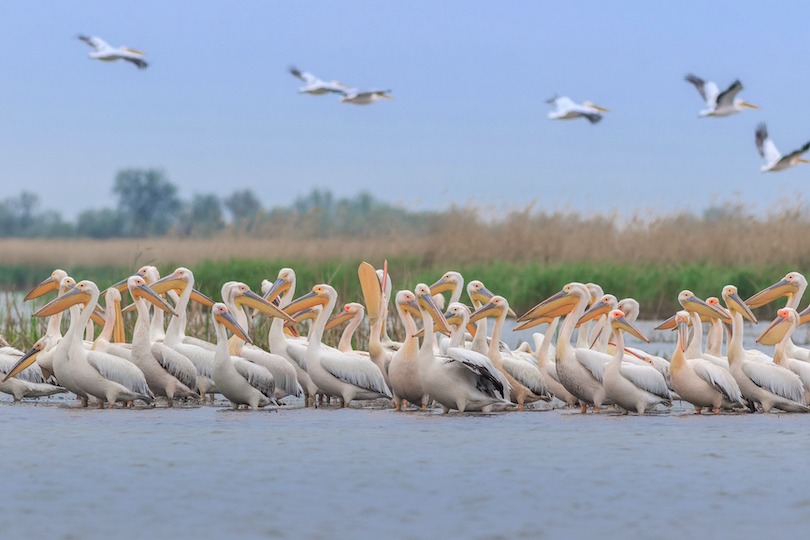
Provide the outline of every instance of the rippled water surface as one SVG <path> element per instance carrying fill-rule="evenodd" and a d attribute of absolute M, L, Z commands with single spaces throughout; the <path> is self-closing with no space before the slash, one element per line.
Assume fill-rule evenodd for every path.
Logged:
<path fill-rule="evenodd" d="M 569 410 L 513 412 L 489 415 L 461 415 L 369 409 L 282 409 L 275 412 L 233 412 L 220 407 L 119 410 L 78 409 L 70 399 L 42 404 L 0 405 L 0 448 L 3 494 L 0 504 L 0 530 L 5 538 L 213 537 L 228 534 L 244 538 L 552 538 L 564 534 L 571 538 L 726 538 L 741 535 L 796 537 L 810 528 L 810 495 L 807 490 L 807 450 L 810 416 L 746 414 L 695 417 L 685 408 L 647 417 L 626 417 L 604 413 L 584 416 Z"/>

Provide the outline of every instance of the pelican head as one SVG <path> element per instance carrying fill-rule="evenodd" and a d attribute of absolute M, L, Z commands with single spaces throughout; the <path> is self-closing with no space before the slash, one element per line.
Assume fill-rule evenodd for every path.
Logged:
<path fill-rule="evenodd" d="M 430 292 L 430 288 L 425 283 L 421 283 L 416 286 L 414 291 L 419 308 L 428 313 L 438 327 L 437 330 L 444 334 L 449 335 L 451 332 L 449 326 L 446 321 L 443 314 L 436 304 Z"/>
<path fill-rule="evenodd" d="M 508 311 L 509 307 L 507 300 L 501 296 L 493 296 L 488 303 L 482 306 L 470 315 L 469 322 L 474 323 L 486 317 L 494 317 L 499 318 Z"/>
<path fill-rule="evenodd" d="M 242 328 L 230 312 L 227 306 L 224 303 L 218 302 L 212 306 L 212 313 L 215 323 L 219 324 L 230 330 L 235 335 L 244 341 L 252 344 L 252 340 Z"/>
<path fill-rule="evenodd" d="M 33 315 L 37 317 L 46 317 L 63 311 L 76 304 L 87 304 L 91 302 L 94 294 L 97 300 L 99 292 L 98 287 L 91 281 L 84 280 L 66 291 L 66 292 L 44 306 Z"/>
<path fill-rule="evenodd" d="M 177 314 L 173 308 L 151 287 L 147 283 L 145 278 L 139 275 L 134 275 L 127 279 L 127 286 L 134 302 L 142 298 L 166 312 L 176 316 Z"/>
<path fill-rule="evenodd" d="M 618 302 L 616 308 L 624 312 L 627 318 L 630 322 L 634 322 L 637 318 L 640 312 L 640 307 L 639 302 L 632 298 L 624 298 Z"/>
<path fill-rule="evenodd" d="M 287 313 L 278 308 L 276 305 L 255 293 L 246 284 L 239 282 L 235 282 L 231 285 L 230 292 L 232 294 L 234 303 L 238 309 L 242 309 L 243 305 L 257 310 L 271 317 L 278 317 L 288 322 L 294 322 L 294 319 Z"/>
<path fill-rule="evenodd" d="M 265 293 L 264 297 L 268 302 L 272 302 L 279 296 L 288 292 L 295 282 L 295 272 L 290 268 L 282 268 L 279 272 L 275 281 Z"/>
<path fill-rule="evenodd" d="M 614 295 L 607 294 L 603 296 L 588 309 L 579 320 L 576 326 L 578 327 L 585 322 L 609 313 L 612 310 L 618 309 L 618 301 Z"/>
<path fill-rule="evenodd" d="M 803 275 L 798 272 L 790 272 L 778 282 L 768 287 L 757 293 L 745 301 L 749 308 L 755 309 L 771 302 L 783 296 L 789 298 L 806 288 L 807 282 Z"/>
<path fill-rule="evenodd" d="M 178 267 L 175 271 L 161 279 L 151 284 L 152 289 L 156 292 L 160 294 L 164 293 L 172 289 L 182 292 L 189 284 L 193 284 L 194 280 L 193 274 L 189 269 L 182 267 Z"/>
<path fill-rule="evenodd" d="M 344 309 L 332 318 L 325 326 L 325 330 L 329 330 L 339 325 L 352 319 L 359 313 L 361 317 L 364 316 L 365 310 L 362 304 L 356 303 L 349 303 L 344 305 Z"/>
<path fill-rule="evenodd" d="M 678 332 L 679 341 L 681 349 L 681 352 L 685 352 L 688 340 L 688 327 L 690 323 L 690 315 L 685 309 L 677 312 L 674 319 Z"/>
<path fill-rule="evenodd" d="M 757 320 L 750 309 L 740 297 L 739 298 L 737 287 L 732 285 L 728 285 L 723 288 L 722 296 L 729 311 L 739 313 L 745 318 L 756 324 Z"/>
<path fill-rule="evenodd" d="M 470 321 L 471 314 L 467 306 L 459 302 L 453 302 L 449 307 L 444 316 L 448 324 L 453 325 L 460 328 L 466 326 Z"/>
<path fill-rule="evenodd" d="M 495 295 L 485 287 L 481 281 L 473 280 L 468 284 L 467 289 L 468 294 L 475 308 L 479 307 L 484 304 L 489 302 Z M 517 317 L 512 309 L 508 308 L 507 314 L 513 317 Z"/>
<path fill-rule="evenodd" d="M 699 315 L 711 318 L 719 318 L 725 322 L 730 323 L 730 318 L 723 309 L 723 311 L 709 304 L 698 297 L 692 292 L 688 290 L 683 290 L 678 296 L 679 302 L 685 310 L 691 313 L 695 313 Z"/>
<path fill-rule="evenodd" d="M 624 331 L 640 339 L 649 343 L 649 339 L 640 332 L 632 323 L 628 321 L 624 313 L 620 310 L 614 309 L 608 315 L 612 330 L 617 336 L 620 332 Z"/>
<path fill-rule="evenodd" d="M 567 315 L 582 298 L 591 299 L 591 294 L 585 284 L 575 282 L 571 282 L 564 286 L 562 290 L 534 307 L 517 320 L 520 322 L 544 316 L 550 317 Z"/>
<path fill-rule="evenodd" d="M 756 341 L 763 345 L 777 345 L 781 340 L 790 335 L 799 324 L 800 317 L 796 310 L 789 308 L 784 308 L 777 311 L 777 316 L 768 328 L 760 334 Z"/>
<path fill-rule="evenodd" d="M 411 291 L 406 290 L 402 290 L 397 293 L 395 300 L 397 308 L 402 315 L 409 313 L 413 316 L 421 318 L 421 311 L 417 302 L 416 297 Z"/>
<path fill-rule="evenodd" d="M 310 292 L 300 297 L 289 304 L 284 311 L 288 313 L 294 313 L 317 305 L 324 306 L 328 304 L 331 300 L 337 300 L 337 293 L 334 288 L 326 284 L 314 285 Z"/>
<path fill-rule="evenodd" d="M 458 287 L 463 285 L 464 280 L 460 273 L 453 271 L 449 271 L 443 275 L 440 279 L 430 286 L 431 293 L 435 295 L 447 291 L 453 291 Z M 481 284 L 482 288 L 483 284 Z"/>
<path fill-rule="evenodd" d="M 58 291 L 61 283 L 64 278 L 68 277 L 68 274 L 63 270 L 59 269 L 55 269 L 50 276 L 36 286 L 25 296 L 24 301 L 32 300 L 52 291 Z"/>

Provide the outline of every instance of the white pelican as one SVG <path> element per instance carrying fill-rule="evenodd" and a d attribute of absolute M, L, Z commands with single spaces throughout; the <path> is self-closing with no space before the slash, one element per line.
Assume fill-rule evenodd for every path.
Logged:
<path fill-rule="evenodd" d="M 214 357 L 213 378 L 219 392 L 229 400 L 234 411 L 241 405 L 248 405 L 254 410 L 269 404 L 273 398 L 274 384 L 273 378 L 269 371 L 258 365 L 241 358 L 230 356 L 228 344 L 227 329 L 231 331 L 245 341 L 250 343 L 251 339 L 237 322 L 224 303 L 215 303 L 211 310 L 216 330 L 217 344 Z"/>
<path fill-rule="evenodd" d="M 624 355 L 624 343 L 623 332 L 628 332 L 636 337 L 645 341 L 650 342 L 641 332 L 626 319 L 623 312 L 619 310 L 612 310 L 607 317 L 613 333 L 616 344 L 616 352 L 605 368 L 603 380 L 603 384 L 608 398 L 615 404 L 627 411 L 634 410 L 640 415 L 644 414 L 646 410 L 658 404 L 662 404 L 668 407 L 672 405 L 670 393 L 662 374 L 650 365 L 637 365 L 622 362 Z"/>
<path fill-rule="evenodd" d="M 551 112 L 547 116 L 549 120 L 569 120 L 584 117 L 592 124 L 596 124 L 601 121 L 603 117 L 600 113 L 607 112 L 611 110 L 596 105 L 587 100 L 582 105 L 574 103 L 569 97 L 561 96 L 555 96 L 545 102 L 553 105 L 555 110 Z"/>
<path fill-rule="evenodd" d="M 767 329 L 758 337 L 757 342 L 766 345 L 776 345 L 774 353 L 774 364 L 781 366 L 790 370 L 800 378 L 804 387 L 804 393 L 805 403 L 810 403 L 810 363 L 790 357 L 787 353 L 787 347 L 790 342 L 790 336 L 799 324 L 800 318 L 795 309 L 787 307 L 777 311 L 777 317 Z"/>
<path fill-rule="evenodd" d="M 64 388 L 47 382 L 40 368 L 33 364 L 39 351 L 32 352 L 33 350 L 25 354 L 15 354 L 8 350 L 0 355 L 0 375 L 2 379 L 0 383 L 0 392 L 12 395 L 15 403 L 20 401 L 24 397 L 41 397 L 68 392 Z M 33 355 L 34 359 L 23 368 L 19 369 L 20 365 Z"/>
<path fill-rule="evenodd" d="M 90 53 L 89 58 L 109 62 L 120 60 L 124 60 L 134 64 L 140 69 L 144 69 L 149 65 L 143 59 L 146 53 L 123 46 L 117 48 L 113 48 L 100 38 L 78 35 L 78 39 L 85 42 L 94 49 L 94 52 Z"/>
<path fill-rule="evenodd" d="M 577 399 L 565 389 L 565 387 L 560 383 L 556 368 L 556 363 L 554 357 L 554 353 L 550 353 L 551 343 L 559 322 L 559 317 L 554 317 L 549 321 L 549 325 L 545 334 L 535 333 L 532 336 L 535 343 L 537 363 L 538 367 L 543 374 L 545 381 L 554 397 L 564 402 L 569 406 L 574 407 L 577 403 Z"/>
<path fill-rule="evenodd" d="M 675 320 L 678 332 L 678 342 L 671 359 L 670 372 L 673 386 L 681 399 L 688 402 L 694 406 L 696 414 L 700 414 L 704 407 L 710 407 L 715 414 L 719 413 L 721 408 L 729 408 L 737 406 L 744 406 L 744 401 L 738 384 L 729 371 L 703 358 L 687 358 L 685 354 L 687 349 L 688 333 L 688 327 L 691 318 L 694 327 L 694 316 L 687 311 L 683 310 L 677 313 Z"/>
<path fill-rule="evenodd" d="M 726 326 L 721 318 L 717 317 L 711 319 L 711 324 L 706 341 L 705 354 L 719 358 L 726 359 L 722 353 L 722 349 L 724 337 L 726 330 Z M 721 310 L 725 311 L 720 304 L 718 297 L 707 297 L 706 303 Z M 729 319 L 731 314 L 727 314 Z"/>
<path fill-rule="evenodd" d="M 303 391 L 297 380 L 296 372 L 293 366 L 282 356 L 268 352 L 252 344 L 248 344 L 239 336 L 235 334 L 230 340 L 230 355 L 240 357 L 265 368 L 272 374 L 275 384 L 275 397 L 279 399 L 288 396 L 303 397 Z M 294 321 L 291 317 L 273 304 L 254 293 L 245 283 L 237 282 L 230 282 L 223 285 L 221 289 L 222 299 L 242 329 L 248 328 L 248 317 L 241 305 L 245 304 L 271 316 L 278 317 L 286 321 Z"/>
<path fill-rule="evenodd" d="M 150 390 L 157 396 L 167 397 L 169 408 L 173 406 L 174 399 L 183 398 L 199 398 L 197 391 L 197 372 L 193 363 L 185 356 L 163 343 L 153 341 L 150 336 L 150 326 L 149 309 L 146 302 L 150 302 L 159 310 L 174 314 L 171 307 L 147 285 L 143 277 L 136 275 L 128 279 L 128 289 L 136 307 L 138 316 L 132 335 L 132 346 L 130 359 L 143 373 Z M 117 289 L 111 287 L 107 293 L 118 293 Z M 111 305 L 108 311 L 114 311 Z"/>
<path fill-rule="evenodd" d="M 749 298 L 745 302 L 752 310 L 767 304 L 781 297 L 787 297 L 787 301 L 785 307 L 793 309 L 798 311 L 799 304 L 807 287 L 807 280 L 801 273 L 793 271 L 787 274 L 778 282 L 770 286 Z M 806 361 L 810 358 L 810 350 L 796 346 L 793 342 L 791 337 L 788 334 L 785 352 L 788 357 Z"/>
<path fill-rule="evenodd" d="M 509 382 L 511 401 L 517 404 L 519 409 L 523 409 L 524 404 L 541 400 L 550 401 L 553 397 L 541 373 L 537 367 L 508 355 L 502 355 L 500 349 L 500 336 L 509 308 L 508 302 L 501 296 L 493 296 L 488 303 L 482 306 L 471 315 L 469 320 L 473 323 L 482 318 L 492 316 L 497 318 L 492 334 L 487 355 L 497 370 L 501 371 Z"/>
<path fill-rule="evenodd" d="M 744 88 L 739 80 L 734 81 L 724 92 L 720 93 L 716 83 L 709 81 L 705 81 L 692 74 L 688 74 L 684 79 L 693 84 L 696 88 L 705 102 L 708 108 L 699 113 L 699 117 L 723 117 L 728 116 L 742 112 L 744 108 L 759 109 L 759 107 L 744 101 L 735 96 Z"/>
<path fill-rule="evenodd" d="M 419 344 L 415 335 L 417 330 L 414 316 L 421 317 L 422 315 L 414 294 L 406 289 L 397 293 L 395 300 L 395 308 L 405 330 L 405 339 L 401 346 L 393 355 L 389 364 L 388 373 L 393 400 L 396 410 L 401 410 L 404 400 L 420 406 L 425 410 L 429 400 L 428 394 L 424 391 L 420 382 L 418 367 Z M 432 326 L 432 319 L 423 322 Z M 425 337 L 425 342 L 429 338 Z"/>
<path fill-rule="evenodd" d="M 357 105 L 366 105 L 374 103 L 381 99 L 388 99 L 393 101 L 394 97 L 390 95 L 391 90 L 381 90 L 361 91 L 353 88 L 346 91 L 345 96 L 341 99 L 341 103 L 351 103 Z"/>
<path fill-rule="evenodd" d="M 311 95 L 322 95 L 330 93 L 346 94 L 350 88 L 342 84 L 337 81 L 325 82 L 313 75 L 307 72 L 302 72 L 292 66 L 288 69 L 291 74 L 305 83 L 305 85 L 299 89 L 299 93 L 307 93 Z"/>
<path fill-rule="evenodd" d="M 490 412 L 495 405 L 508 405 L 509 388 L 508 383 L 489 358 L 479 353 L 456 346 L 448 347 L 447 357 L 436 357 L 431 341 L 426 334 L 418 354 L 418 369 L 420 384 L 426 393 L 442 406 L 444 413 L 448 413 L 453 408 L 460 412 L 471 411 L 479 411 Z M 443 333 L 447 333 L 448 327 L 445 318 L 436 305 L 429 288 L 426 284 L 418 284 L 414 292 L 423 320 L 429 329 L 432 321 L 438 325 Z M 460 323 L 454 334 L 453 345 L 460 344 L 465 329 Z"/>
<path fill-rule="evenodd" d="M 100 289 L 92 282 L 86 280 L 79 283 L 73 288 L 38 311 L 34 316 L 47 316 L 77 305 L 81 303 L 85 305 L 80 314 L 76 325 L 72 319 L 73 334 L 64 338 L 62 342 L 69 342 L 69 369 L 74 382 L 85 395 L 94 397 L 99 400 L 99 408 L 106 402 L 111 407 L 117 401 L 127 401 L 142 400 L 150 405 L 154 400 L 143 374 L 135 365 L 119 357 L 110 354 L 87 350 L 84 346 L 81 334 L 97 304 Z M 54 363 L 57 379 L 61 379 L 57 356 Z"/>
<path fill-rule="evenodd" d="M 756 319 L 748 307 L 737 294 L 737 288 L 731 284 L 724 287 L 722 296 L 728 309 L 732 314 L 732 335 L 728 347 L 728 356 L 731 373 L 737 382 L 744 397 L 751 402 L 760 403 L 764 412 L 768 413 L 773 407 L 789 412 L 810 412 L 804 401 L 804 388 L 798 376 L 789 370 L 775 364 L 752 361 L 742 346 L 743 336 L 743 317 L 756 324 Z"/>
<path fill-rule="evenodd" d="M 757 148 L 761 156 L 766 160 L 766 164 L 760 168 L 760 172 L 774 172 L 784 170 L 796 166 L 801 163 L 810 163 L 809 161 L 801 156 L 810 150 L 810 141 L 800 148 L 784 156 L 778 151 L 775 145 L 768 135 L 766 123 L 760 123 L 757 127 L 755 133 L 755 140 Z"/>
<path fill-rule="evenodd" d="M 312 380 L 322 392 L 329 396 L 341 398 L 341 407 L 345 407 L 353 400 L 358 399 L 363 400 L 381 398 L 391 398 L 390 393 L 379 367 L 368 359 L 357 356 L 350 356 L 337 350 L 324 347 L 321 341 L 326 323 L 335 306 L 337 299 L 337 293 L 334 288 L 326 284 L 313 286 L 311 292 L 292 302 L 286 310 L 297 311 L 316 305 L 324 306 L 323 310 L 316 320 L 310 332 L 305 358 L 306 369 Z"/>

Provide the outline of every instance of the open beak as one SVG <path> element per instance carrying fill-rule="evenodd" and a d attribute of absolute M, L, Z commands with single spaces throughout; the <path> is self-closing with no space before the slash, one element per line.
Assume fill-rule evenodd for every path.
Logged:
<path fill-rule="evenodd" d="M 228 312 L 229 313 L 223 314 L 217 313 L 214 317 L 216 321 L 218 321 L 231 331 L 236 336 L 246 342 L 251 344 L 253 343 L 251 339 L 234 318 L 232 314 Z"/>
<path fill-rule="evenodd" d="M 489 302 L 471 314 L 470 319 L 471 324 L 476 322 L 486 317 L 498 317 L 501 315 L 502 311 L 497 305 L 491 302 Z"/>
<path fill-rule="evenodd" d="M 755 309 L 771 302 L 783 296 L 790 297 L 798 292 L 798 285 L 794 282 L 784 279 L 771 286 L 757 293 L 745 301 L 749 308 Z"/>
<path fill-rule="evenodd" d="M 725 310 L 722 311 L 715 306 L 712 306 L 696 296 L 693 296 L 684 303 L 683 308 L 688 311 L 712 318 L 718 318 L 725 322 L 730 323 L 731 319 Z"/>
<path fill-rule="evenodd" d="M 72 288 L 64 294 L 44 306 L 33 315 L 36 317 L 44 317 L 56 314 L 65 310 L 76 304 L 81 303 L 88 304 L 92 297 L 87 293 L 80 289 Z"/>
<path fill-rule="evenodd" d="M 291 282 L 287 280 L 282 278 L 278 278 L 267 292 L 264 297 L 268 302 L 272 302 L 282 294 L 290 290 L 291 286 Z"/>
<path fill-rule="evenodd" d="M 371 326 L 376 325 L 380 317 L 380 310 L 382 303 L 382 289 L 380 281 L 373 266 L 366 262 L 362 262 L 358 269 L 358 275 L 360 282 L 365 305 Z"/>
<path fill-rule="evenodd" d="M 44 347 L 41 343 L 37 343 L 30 349 L 26 353 L 11 369 L 2 380 L 2 382 L 6 382 L 10 378 L 21 372 L 33 364 L 37 357 Z"/>
<path fill-rule="evenodd" d="M 59 284 L 53 276 L 50 276 L 32 289 L 24 298 L 24 301 L 32 300 L 50 292 L 59 290 Z"/>
<path fill-rule="evenodd" d="M 247 292 L 242 293 L 234 299 L 235 304 L 240 307 L 243 305 L 250 307 L 268 315 L 271 317 L 277 317 L 293 323 L 294 319 L 274 304 L 266 300 L 252 291 L 248 290 Z"/>
<path fill-rule="evenodd" d="M 741 106 L 746 107 L 752 109 L 760 110 L 761 109 L 759 106 L 743 101 L 739 103 Z"/>
<path fill-rule="evenodd" d="M 115 301 L 114 303 L 115 315 L 116 313 L 115 321 L 113 329 L 113 342 L 118 343 L 126 343 L 124 328 L 123 318 L 121 309 L 120 305 L 120 301 Z"/>
<path fill-rule="evenodd" d="M 311 291 L 305 295 L 295 300 L 286 306 L 283 310 L 287 313 L 295 313 L 314 306 L 319 305 L 323 306 L 328 303 L 328 299 L 315 291 Z"/>
<path fill-rule="evenodd" d="M 577 322 L 576 327 L 580 326 L 584 323 L 590 320 L 594 319 L 610 312 L 611 309 L 609 304 L 601 300 L 596 303 L 587 311 L 583 315 Z"/>
<path fill-rule="evenodd" d="M 177 314 L 170 304 L 160 296 L 160 294 L 147 284 L 145 283 L 130 289 L 130 293 L 134 300 L 140 298 L 146 299 L 150 303 L 168 313 L 177 316 Z"/>
<path fill-rule="evenodd" d="M 339 325 L 352 319 L 354 315 L 350 312 L 345 310 L 331 319 L 330 319 L 325 326 L 325 330 L 329 330 Z"/>
<path fill-rule="evenodd" d="M 681 320 L 675 323 L 678 331 L 679 339 L 681 346 L 681 351 L 685 352 L 687 346 L 688 340 L 688 320 Z"/>
<path fill-rule="evenodd" d="M 438 308 L 433 298 L 428 294 L 424 294 L 419 297 L 418 300 L 419 305 L 429 313 L 435 324 L 439 327 L 437 330 L 446 335 L 450 335 L 451 331 L 442 313 Z"/>
<path fill-rule="evenodd" d="M 777 344 L 782 340 L 789 329 L 788 319 L 780 315 L 763 331 L 757 339 L 756 342 L 768 346 Z"/>
<path fill-rule="evenodd" d="M 548 316 L 553 312 L 558 314 L 558 316 L 565 315 L 571 312 L 575 306 L 579 301 L 577 297 L 563 290 L 540 303 L 518 319 L 519 322 L 545 315 Z"/>
<path fill-rule="evenodd" d="M 641 331 L 626 319 L 624 315 L 613 320 L 612 324 L 612 328 L 616 331 L 624 331 L 629 334 L 648 343 L 649 343 L 649 339 L 641 333 Z"/>
<path fill-rule="evenodd" d="M 733 310 L 737 311 L 743 315 L 743 317 L 754 323 L 757 323 L 757 319 L 753 314 L 746 303 L 742 301 L 742 300 L 736 292 L 731 294 L 727 295 L 728 305 L 729 310 Z"/>

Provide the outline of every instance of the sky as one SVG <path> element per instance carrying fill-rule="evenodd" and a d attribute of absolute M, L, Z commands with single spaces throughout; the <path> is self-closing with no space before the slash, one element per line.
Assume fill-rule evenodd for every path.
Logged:
<path fill-rule="evenodd" d="M 21 2 L 0 4 L 0 68 L 3 74 L 0 86 L 0 198 L 18 195 L 23 189 L 39 193 L 43 208 L 56 209 L 69 219 L 84 209 L 115 205 L 111 189 L 115 172 L 126 167 L 162 167 L 185 199 L 198 192 L 226 196 L 236 189 L 252 188 L 266 207 L 286 204 L 315 187 L 330 189 L 339 197 L 367 190 L 382 200 L 412 208 L 444 208 L 452 204 L 489 206 L 497 212 L 534 202 L 536 210 L 692 212 L 732 199 L 764 211 L 780 203 L 806 197 L 810 166 L 764 175 L 754 143 L 754 126 L 765 120 L 776 146 L 786 154 L 810 140 L 807 101 L 810 90 L 807 25 L 810 3 L 746 2 L 586 2 L 396 1 L 196 2 L 192 4 L 148 0 L 137 2 Z M 697 119 L 705 104 L 684 77 L 690 71 L 725 88 L 738 77 L 746 87 L 739 96 L 763 108 L 730 117 Z M 286 71 L 291 66 L 359 88 L 391 89 L 396 99 L 363 106 L 340 103 L 338 97 L 297 94 L 302 83 Z M 599 125 L 578 121 L 546 121 L 547 99 L 556 93 L 611 109 Z M 86 58 L 92 49 L 74 37 L 79 33 L 98 36 L 114 46 L 124 45 L 147 52 L 149 68 L 142 71 L 125 62 L 105 63 Z"/>

